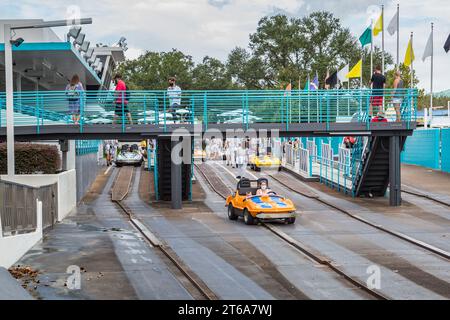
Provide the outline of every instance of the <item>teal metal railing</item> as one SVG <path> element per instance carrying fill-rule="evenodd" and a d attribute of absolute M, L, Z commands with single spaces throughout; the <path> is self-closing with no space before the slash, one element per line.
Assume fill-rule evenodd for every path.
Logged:
<path fill-rule="evenodd" d="M 83 155 L 87 154 L 96 153 L 98 152 L 98 149 L 101 144 L 101 140 L 77 140 L 76 139 L 75 144 L 76 155 Z"/>
<path fill-rule="evenodd" d="M 182 91 L 180 104 L 165 91 L 129 91 L 125 92 L 103 91 L 86 91 L 74 98 L 63 91 L 31 92 L 15 92 L 14 97 L 15 126 L 36 126 L 38 132 L 42 126 L 58 124 L 74 124 L 73 115 L 79 115 L 79 126 L 81 133 L 88 126 L 99 124 L 118 124 L 124 132 L 128 124 L 160 124 L 167 130 L 168 125 L 176 123 L 202 123 L 207 129 L 209 124 L 240 124 L 245 129 L 254 123 L 278 123 L 285 124 L 287 131 L 292 123 L 326 123 L 327 127 L 333 122 L 355 122 L 366 123 L 369 131 L 371 124 L 369 115 L 372 98 L 372 91 L 368 89 L 352 90 L 285 91 L 262 91 L 240 90 L 218 91 Z M 401 107 L 402 120 L 409 123 L 416 120 L 418 93 L 416 89 L 403 89 L 400 93 L 389 90 L 384 91 L 384 105 L 386 109 L 392 108 L 393 98 L 400 96 L 403 100 Z M 0 110 L 5 110 L 5 94 L 0 92 Z M 4 112 L 1 112 L 0 126 L 5 126 Z"/>
<path fill-rule="evenodd" d="M 315 162 L 319 164 L 319 181 L 324 184 L 330 187 L 339 191 L 343 191 L 345 194 L 349 193 L 354 196 L 355 189 L 356 185 L 355 184 L 354 177 L 347 174 L 349 172 L 353 169 L 352 164 L 347 164 L 334 160 L 330 160 L 329 158 L 320 156 L 310 156 L 312 162 Z"/>
<path fill-rule="evenodd" d="M 364 161 L 371 147 L 370 138 L 364 137 L 356 137 L 356 144 L 350 149 L 339 147 L 339 153 L 335 154 L 332 147 L 331 142 L 325 143 L 321 140 L 321 147 L 318 148 L 315 140 L 307 140 L 307 155 L 309 162 L 309 167 L 308 171 L 310 176 L 314 175 L 319 177 L 320 182 L 325 184 L 333 188 L 355 196 L 357 187 L 363 168 Z M 315 168 L 312 167 L 314 163 Z"/>

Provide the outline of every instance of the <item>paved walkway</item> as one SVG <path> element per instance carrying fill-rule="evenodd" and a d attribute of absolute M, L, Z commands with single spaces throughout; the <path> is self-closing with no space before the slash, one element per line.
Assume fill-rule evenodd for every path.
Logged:
<path fill-rule="evenodd" d="M 450 173 L 446 173 L 441 171 L 434 170 L 418 166 L 410 165 L 402 165 L 402 184 L 416 189 L 421 190 L 425 193 L 431 194 L 442 195 L 450 197 Z"/>
<path fill-rule="evenodd" d="M 83 200 L 84 204 L 80 205 L 71 215 L 47 234 L 44 240 L 29 251 L 18 263 L 23 266 L 29 266 L 34 270 L 39 270 L 38 283 L 33 284 L 37 288 L 28 288 L 36 299 L 89 299 L 102 300 L 169 299 L 193 299 L 190 295 L 161 261 L 156 253 L 133 228 L 126 217 L 110 200 L 110 190 L 119 170 L 110 170 L 111 177 L 100 173 L 89 193 Z M 69 290 L 65 284 L 69 276 L 66 272 L 67 268 L 72 265 L 78 266 L 82 269 L 81 278 L 81 290 Z"/>

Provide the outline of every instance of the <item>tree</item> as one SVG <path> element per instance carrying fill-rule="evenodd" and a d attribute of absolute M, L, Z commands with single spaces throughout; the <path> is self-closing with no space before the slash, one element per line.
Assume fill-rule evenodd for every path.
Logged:
<path fill-rule="evenodd" d="M 371 70 L 370 69 L 370 48 L 366 47 L 363 51 L 363 82 L 365 86 L 369 86 L 371 78 L 375 70 Z M 382 67 L 382 58 L 383 54 L 381 48 L 375 46 L 373 52 L 373 69 L 374 69 L 378 66 Z M 394 62 L 392 55 L 387 52 L 384 52 L 385 62 L 385 70 L 388 70 L 388 67 L 392 66 Z M 387 73 L 385 71 L 386 75 L 387 77 Z M 360 56 L 358 60 L 361 58 Z M 388 88 L 388 83 L 387 86 Z"/>
<path fill-rule="evenodd" d="M 324 83 L 326 77 L 327 69 L 331 72 L 338 69 L 346 64 L 359 54 L 360 57 L 360 51 L 355 39 L 348 28 L 342 27 L 340 20 L 336 18 L 329 12 L 320 11 L 312 13 L 308 16 L 301 19 L 300 31 L 305 38 L 305 43 L 303 67 L 313 78 L 313 74 L 318 73 L 320 83 Z"/>
<path fill-rule="evenodd" d="M 284 15 L 278 15 L 271 17 L 264 17 L 260 21 L 256 32 L 250 36 L 250 47 L 255 55 L 264 60 L 269 65 L 273 77 L 272 82 L 276 88 L 282 84 L 291 82 L 296 83 L 299 77 L 306 79 L 308 74 L 313 78 L 317 71 L 319 78 L 319 82 L 323 84 L 326 76 L 327 68 L 331 72 L 338 69 L 354 58 L 361 55 L 361 51 L 356 43 L 355 39 L 347 28 L 343 28 L 339 19 L 334 17 L 332 13 L 319 11 L 301 19 L 289 18 Z"/>
<path fill-rule="evenodd" d="M 194 65 L 191 56 L 185 54 L 180 51 L 174 49 L 169 52 L 147 52 L 134 60 L 127 60 L 118 67 L 118 72 L 122 73 L 128 87 L 135 90 L 148 90 L 167 89 L 167 79 L 172 76 L 176 76 L 178 84 L 184 89 L 188 89 L 192 88 L 192 72 Z"/>
<path fill-rule="evenodd" d="M 407 88 L 411 88 L 411 75 L 410 68 L 404 65 L 405 64 L 400 64 L 399 69 L 401 73 L 401 77 L 404 83 L 404 87 Z M 393 88 L 393 83 L 395 79 L 395 76 L 396 68 L 393 68 L 386 73 L 387 82 L 386 83 L 386 87 L 389 88 Z M 413 74 L 414 87 L 417 87 L 419 81 L 416 75 L 415 70 Z"/>
<path fill-rule="evenodd" d="M 298 81 L 300 77 L 302 90 L 309 74 L 311 80 L 318 74 L 320 87 L 324 87 L 325 78 L 328 71 L 332 73 L 347 64 L 353 65 L 363 57 L 363 83 L 367 87 L 373 72 L 370 68 L 370 53 L 367 47 L 362 49 L 356 38 L 352 36 L 348 28 L 343 27 L 340 20 L 328 12 L 318 11 L 300 19 L 280 14 L 263 18 L 259 21 L 256 32 L 250 35 L 249 44 L 250 51 L 239 47 L 234 48 L 228 56 L 226 63 L 207 55 L 200 64 L 195 65 L 191 57 L 175 49 L 169 52 L 147 52 L 135 60 L 128 60 L 119 67 L 119 71 L 123 74 L 130 89 L 165 89 L 167 85 L 167 78 L 175 75 L 178 79 L 178 84 L 184 89 L 282 89 L 291 81 L 294 89 L 298 88 Z M 374 47 L 374 66 L 381 65 L 382 55 L 380 48 Z M 387 67 L 392 65 L 393 57 L 385 52 L 385 63 Z M 360 87 L 359 79 L 352 79 L 350 87 Z"/>
<path fill-rule="evenodd" d="M 269 72 L 272 76 L 269 86 L 279 86 L 280 82 L 290 81 L 289 77 L 293 77 L 297 78 L 301 70 L 300 66 L 302 62 L 303 54 L 303 49 L 305 40 L 300 31 L 300 20 L 295 18 L 289 18 L 284 15 L 275 15 L 277 16 L 265 17 L 259 21 L 256 32 L 250 35 L 250 42 L 249 46 L 252 50 L 254 55 L 262 59 L 269 66 Z"/>
<path fill-rule="evenodd" d="M 228 57 L 226 68 L 227 66 L 227 71 L 233 80 L 233 87 L 237 88 L 256 89 L 264 89 L 265 87 L 269 87 L 273 85 L 271 77 L 268 74 L 265 63 L 258 57 L 253 56 L 246 50 L 243 48 L 237 47 L 232 50 Z"/>
<path fill-rule="evenodd" d="M 227 89 L 231 88 L 231 77 L 227 71 L 226 67 L 220 60 L 206 56 L 204 58 L 202 63 L 197 65 L 193 70 L 193 88 L 199 90 L 214 90 Z"/>

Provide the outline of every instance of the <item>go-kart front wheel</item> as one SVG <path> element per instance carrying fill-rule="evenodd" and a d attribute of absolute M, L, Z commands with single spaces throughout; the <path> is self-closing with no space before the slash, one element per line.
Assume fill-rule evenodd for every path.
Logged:
<path fill-rule="evenodd" d="M 292 218 L 290 218 L 286 219 L 286 223 L 289 224 L 295 224 L 296 218 L 294 217 Z"/>
<path fill-rule="evenodd" d="M 233 205 L 230 203 L 228 207 L 228 216 L 229 220 L 230 220 L 234 221 L 238 219 L 238 217 L 235 213 L 235 211 Z"/>
<path fill-rule="evenodd" d="M 247 209 L 244 209 L 243 218 L 244 216 L 244 221 L 246 225 L 253 225 L 257 224 L 257 220 L 249 213 Z"/>

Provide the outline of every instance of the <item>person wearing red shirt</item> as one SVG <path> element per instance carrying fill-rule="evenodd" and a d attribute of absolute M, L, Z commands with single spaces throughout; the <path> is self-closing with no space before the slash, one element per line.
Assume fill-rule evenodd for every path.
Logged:
<path fill-rule="evenodd" d="M 346 136 L 344 139 L 344 143 L 345 147 L 349 149 L 353 148 L 353 146 L 354 146 L 356 142 L 356 138 L 352 136 Z"/>
<path fill-rule="evenodd" d="M 115 92 L 116 90 L 115 109 L 115 113 L 114 117 L 113 124 L 115 124 L 117 117 L 123 117 L 124 114 L 126 114 L 129 122 L 129 124 L 133 124 L 132 119 L 132 117 L 128 107 L 127 90 L 126 83 L 122 80 L 122 76 L 120 74 L 116 74 L 114 78 L 114 81 L 116 85 Z"/>

